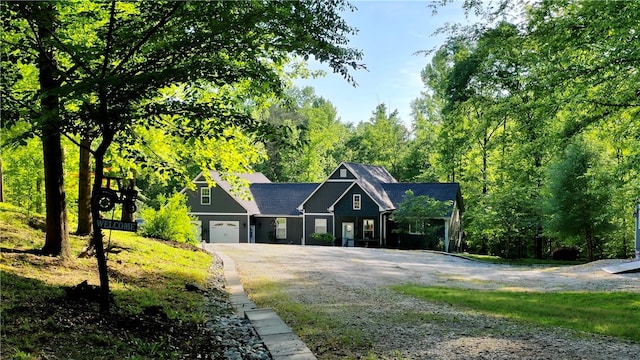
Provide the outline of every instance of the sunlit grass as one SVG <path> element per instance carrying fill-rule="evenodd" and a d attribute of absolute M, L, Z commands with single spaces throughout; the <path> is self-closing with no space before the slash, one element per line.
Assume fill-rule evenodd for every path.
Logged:
<path fill-rule="evenodd" d="M 632 340 L 640 343 L 640 332 L 637 327 L 640 322 L 640 302 L 638 293 L 616 292 L 526 292 L 473 290 L 438 287 L 427 287 L 412 285 L 401 285 L 391 287 L 397 292 L 415 297 L 422 300 L 440 302 L 475 310 L 492 315 L 501 316 L 542 326 L 561 327 L 589 333 L 599 334 Z"/>
<path fill-rule="evenodd" d="M 331 316 L 331 313 L 340 312 L 335 306 L 350 306 L 349 304 L 341 305 L 332 304 L 330 307 L 325 304 L 302 304 L 291 299 L 286 292 L 286 285 L 263 278 L 253 278 L 243 281 L 243 285 L 253 301 L 260 307 L 273 308 L 283 320 L 291 327 L 293 331 L 305 341 L 310 348 L 317 352 L 321 352 L 325 349 L 345 349 L 345 358 L 353 358 L 358 352 L 368 348 L 371 344 L 371 340 L 363 331 L 358 328 L 342 322 L 339 317 Z"/>
<path fill-rule="evenodd" d="M 44 346 L 59 358 L 91 359 L 96 358 L 120 358 L 124 354 L 132 351 L 149 355 L 141 358 L 159 358 L 168 354 L 158 341 L 151 339 L 142 339 L 123 333 L 116 336 L 93 324 L 74 324 L 68 328 L 70 333 L 54 333 L 46 330 L 51 327 L 60 328 L 58 317 L 65 316 L 52 309 L 48 315 L 39 312 L 38 317 L 30 318 L 30 309 L 45 309 L 49 303 L 65 306 L 65 287 L 72 287 L 86 280 L 91 285 L 99 285 L 96 257 L 77 258 L 87 247 L 88 237 L 70 236 L 72 255 L 71 260 L 63 261 L 58 258 L 38 255 L 37 251 L 44 245 L 44 233 L 27 224 L 31 222 L 45 222 L 41 215 L 25 212 L 18 208 L 0 202 L 0 270 L 2 286 L 2 358 L 39 358 Z M 105 231 L 104 243 L 114 250 L 108 254 L 110 286 L 114 301 L 112 312 L 123 318 L 133 318 L 147 307 L 153 306 L 161 308 L 169 318 L 179 323 L 204 323 L 205 319 L 202 308 L 204 300 L 201 293 L 185 291 L 185 284 L 190 283 L 205 287 L 212 260 L 211 255 L 191 246 L 144 238 L 133 233 Z M 89 303 L 84 311 L 97 313 L 97 304 Z M 140 347 L 139 351 L 130 349 L 131 343 Z"/>
<path fill-rule="evenodd" d="M 499 264 L 520 265 L 549 265 L 554 266 L 573 265 L 577 265 L 586 263 L 586 261 L 564 261 L 541 259 L 531 259 L 527 258 L 523 259 L 506 259 L 498 256 L 488 255 L 468 254 L 464 254 L 463 256 L 471 259 L 486 262 Z"/>

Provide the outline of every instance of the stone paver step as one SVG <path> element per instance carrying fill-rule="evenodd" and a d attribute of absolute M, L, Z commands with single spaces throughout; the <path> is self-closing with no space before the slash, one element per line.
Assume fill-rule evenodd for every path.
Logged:
<path fill-rule="evenodd" d="M 238 316 L 247 318 L 251 323 L 269 351 L 274 360 L 316 360 L 317 358 L 306 345 L 305 343 L 301 341 L 273 310 L 268 308 L 260 309 L 248 298 L 240 282 L 233 260 L 223 253 L 216 252 L 222 258 L 224 265 L 224 271 L 231 303 L 234 307 Z"/>

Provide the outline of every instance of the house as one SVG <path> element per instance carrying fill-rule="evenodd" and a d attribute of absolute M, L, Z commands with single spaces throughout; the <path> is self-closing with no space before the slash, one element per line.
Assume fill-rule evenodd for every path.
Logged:
<path fill-rule="evenodd" d="M 249 198 L 234 193 L 233 187 L 216 172 L 209 173 L 218 186 L 210 187 L 201 172 L 193 181 L 196 190 L 182 189 L 192 214 L 198 218 L 202 231 L 202 240 L 207 242 L 260 243 L 279 243 L 303 245 L 326 245 L 331 244 L 312 235 L 328 233 L 335 237 L 334 245 L 426 249 L 442 249 L 453 251 L 461 246 L 462 236 L 461 222 L 464 209 L 459 183 L 399 183 L 384 167 L 343 162 L 321 183 L 272 183 L 260 173 L 238 175 L 248 183 Z M 411 190 L 415 196 L 427 195 L 440 201 L 451 201 L 451 206 L 447 214 L 441 218 L 432 219 L 433 230 L 426 236 L 410 226 L 408 231 L 398 232 L 398 225 L 391 220 L 391 215 L 403 200 L 407 190 Z"/>

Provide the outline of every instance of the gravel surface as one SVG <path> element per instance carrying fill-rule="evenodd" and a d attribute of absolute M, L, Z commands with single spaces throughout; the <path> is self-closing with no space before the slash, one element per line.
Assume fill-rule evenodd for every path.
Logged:
<path fill-rule="evenodd" d="M 247 244 L 207 244 L 208 250 L 223 252 L 233 258 L 242 281 L 259 278 L 280 282 L 290 298 L 301 303 L 320 307 L 335 314 L 335 322 L 363 330 L 371 340 L 371 347 L 342 353 L 339 349 L 314 348 L 311 339 L 302 338 L 321 360 L 374 355 L 378 358 L 402 359 L 640 359 L 640 344 L 613 338 L 561 329 L 540 328 L 500 318 L 467 311 L 461 311 L 447 305 L 424 302 L 398 294 L 388 289 L 389 285 L 410 283 L 476 289 L 519 289 L 531 291 L 628 291 L 640 294 L 640 274 L 613 275 L 602 271 L 601 267 L 623 262 L 617 260 L 601 261 L 584 265 L 563 267 L 525 267 L 489 264 L 426 251 L 403 251 L 379 249 Z"/>
<path fill-rule="evenodd" d="M 226 293 L 225 286 L 225 280 L 222 274 L 223 263 L 219 257 L 215 255 L 211 270 L 211 274 L 208 280 L 208 288 L 214 291 L 205 292 L 205 302 L 202 309 L 209 315 L 206 325 L 215 335 L 210 352 L 203 355 L 199 354 L 195 358 L 202 359 L 250 360 L 268 360 L 272 358 L 264 343 L 249 320 L 237 317 L 226 297 L 220 298 L 219 293 Z M 217 315 L 227 313 L 229 315 Z"/>

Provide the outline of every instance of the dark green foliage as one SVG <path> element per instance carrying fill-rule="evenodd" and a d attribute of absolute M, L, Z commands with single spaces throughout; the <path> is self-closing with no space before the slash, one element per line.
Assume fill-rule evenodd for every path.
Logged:
<path fill-rule="evenodd" d="M 576 261 L 578 257 L 579 253 L 579 249 L 575 247 L 561 247 L 556 249 L 552 252 L 552 257 L 551 255 L 552 260 L 572 261 Z"/>
<path fill-rule="evenodd" d="M 594 251 L 601 248 L 602 236 L 611 228 L 609 219 L 608 206 L 610 199 L 610 194 L 603 185 L 607 183 L 606 179 L 599 177 L 597 169 L 602 166 L 596 152 L 590 149 L 583 143 L 578 141 L 571 144 L 567 147 L 561 159 L 550 168 L 549 177 L 549 197 L 547 201 L 548 230 L 558 235 L 565 243 L 577 238 L 583 239 L 582 245 L 586 247 L 587 255 L 590 260 L 594 260 Z"/>
<path fill-rule="evenodd" d="M 444 245 L 436 234 L 440 234 L 443 230 L 442 222 L 435 219 L 442 219 L 451 211 L 452 205 L 452 201 L 439 201 L 430 197 L 425 195 L 419 196 L 415 196 L 413 192 L 409 190 L 405 194 L 403 200 L 392 214 L 391 219 L 398 224 L 399 228 L 393 231 L 405 234 L 399 245 L 401 248 L 414 249 L 423 249 L 442 250 Z"/>
<path fill-rule="evenodd" d="M 327 244 L 333 244 L 335 239 L 333 235 L 329 233 L 312 233 L 311 236 L 313 238 L 321 241 Z"/>

